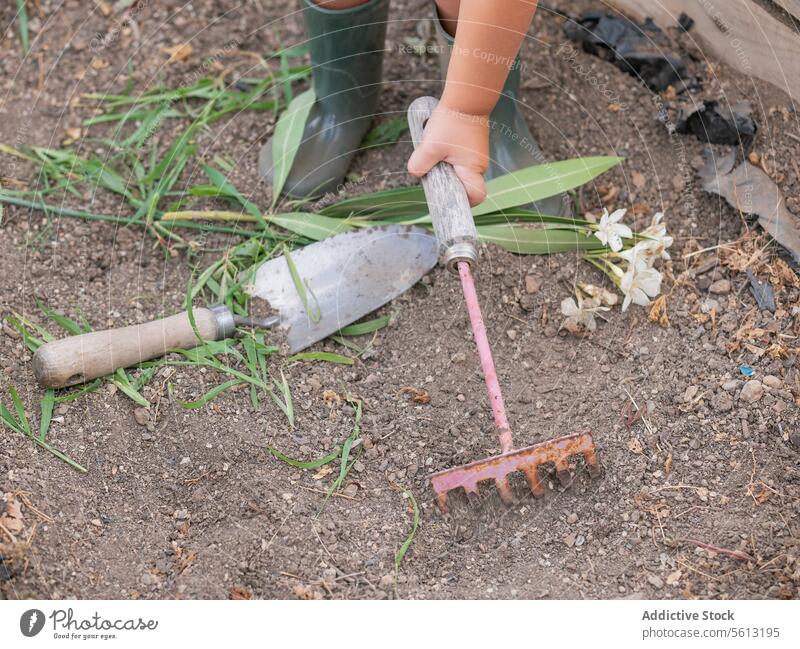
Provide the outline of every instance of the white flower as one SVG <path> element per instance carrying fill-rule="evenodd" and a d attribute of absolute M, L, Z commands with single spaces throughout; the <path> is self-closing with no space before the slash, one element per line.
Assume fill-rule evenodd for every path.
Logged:
<path fill-rule="evenodd" d="M 625 297 L 622 306 L 622 312 L 626 311 L 631 302 L 645 307 L 650 304 L 649 297 L 654 297 L 659 294 L 662 277 L 661 273 L 651 267 L 641 265 L 635 257 L 620 281 L 619 287 Z"/>
<path fill-rule="evenodd" d="M 657 242 L 649 241 L 639 241 L 635 246 L 626 250 L 615 253 L 618 257 L 628 262 L 629 266 L 635 266 L 641 270 L 652 267 L 656 257 L 651 244 Z"/>
<path fill-rule="evenodd" d="M 626 213 L 626 209 L 619 209 L 610 214 L 604 207 L 604 211 L 596 230 L 594 234 L 603 244 L 609 246 L 613 252 L 618 252 L 623 248 L 622 238 L 632 238 L 632 230 L 626 225 L 619 223 Z"/>
<path fill-rule="evenodd" d="M 639 243 L 646 244 L 652 255 L 663 259 L 670 260 L 670 255 L 665 251 L 673 244 L 673 238 L 667 234 L 666 225 L 661 222 L 663 218 L 663 213 L 659 212 L 654 215 L 650 226 L 639 234 L 649 238 Z"/>
<path fill-rule="evenodd" d="M 584 301 L 579 298 L 578 303 L 571 297 L 561 301 L 561 310 L 563 315 L 567 316 L 566 324 L 572 324 L 583 328 L 588 331 L 596 330 L 595 313 L 601 311 L 608 311 L 608 307 L 601 307 L 598 300 L 592 299 Z"/>

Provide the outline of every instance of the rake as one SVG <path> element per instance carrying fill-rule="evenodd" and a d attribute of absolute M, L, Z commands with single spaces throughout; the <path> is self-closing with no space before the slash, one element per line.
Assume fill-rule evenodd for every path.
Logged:
<path fill-rule="evenodd" d="M 443 263 L 450 272 L 459 275 L 500 443 L 501 454 L 433 474 L 431 480 L 441 511 L 447 512 L 447 494 L 460 487 L 468 493 L 477 494 L 479 482 L 493 480 L 503 504 L 514 503 L 508 475 L 516 471 L 523 471 L 534 497 L 544 496 L 544 487 L 539 475 L 539 467 L 552 463 L 562 486 L 568 486 L 570 479 L 570 457 L 582 454 L 591 475 L 599 474 L 599 465 L 591 432 L 585 431 L 559 437 L 519 449 L 513 449 L 512 436 L 471 270 L 477 265 L 477 234 L 465 190 L 451 165 L 441 161 L 421 179 L 436 235 L 441 247 Z M 433 97 L 420 97 L 410 105 L 407 115 L 414 147 L 420 144 L 425 123 L 438 103 Z"/>

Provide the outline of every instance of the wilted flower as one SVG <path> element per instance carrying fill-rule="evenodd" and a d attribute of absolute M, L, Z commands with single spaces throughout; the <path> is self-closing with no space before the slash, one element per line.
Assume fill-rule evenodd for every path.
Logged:
<path fill-rule="evenodd" d="M 626 311 L 631 302 L 643 306 L 650 305 L 649 297 L 654 297 L 659 294 L 662 277 L 661 273 L 654 269 L 641 263 L 634 257 L 627 270 L 620 280 L 619 287 L 625 297 L 622 306 L 622 312 Z"/>
<path fill-rule="evenodd" d="M 561 305 L 561 311 L 567 318 L 565 324 L 569 330 L 574 332 L 577 327 L 583 328 L 588 331 L 594 331 L 596 328 L 595 313 L 602 311 L 609 311 L 608 307 L 601 307 L 599 301 L 594 299 L 582 300 L 579 298 L 577 303 L 572 297 L 562 300 Z"/>
<path fill-rule="evenodd" d="M 578 287 L 591 298 L 596 298 L 599 302 L 599 304 L 610 307 L 616 305 L 620 299 L 617 294 L 603 287 L 599 287 L 592 284 L 579 283 Z"/>
<path fill-rule="evenodd" d="M 609 246 L 613 252 L 617 252 L 621 250 L 623 246 L 622 238 L 632 238 L 632 232 L 630 228 L 620 222 L 626 213 L 626 209 L 619 209 L 610 214 L 606 208 L 604 211 L 596 230 L 594 234 L 603 244 Z"/>
<path fill-rule="evenodd" d="M 673 244 L 673 238 L 667 234 L 666 225 L 662 223 L 663 213 L 659 212 L 654 215 L 650 226 L 639 234 L 649 238 L 639 242 L 646 245 L 647 249 L 655 256 L 664 259 L 670 259 L 670 255 L 665 251 Z"/>

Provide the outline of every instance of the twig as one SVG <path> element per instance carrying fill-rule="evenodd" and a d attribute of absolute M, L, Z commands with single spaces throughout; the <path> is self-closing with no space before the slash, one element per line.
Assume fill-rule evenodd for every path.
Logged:
<path fill-rule="evenodd" d="M 306 486 L 297 484 L 297 486 L 305 490 L 326 495 L 328 495 L 326 491 L 321 490 Z M 350 500 L 359 500 L 353 496 L 349 496 L 345 494 L 337 492 L 334 492 L 329 495 L 344 498 Z"/>
<path fill-rule="evenodd" d="M 0 530 L 2 530 L 9 538 L 12 542 L 16 544 L 18 542 L 15 536 L 1 523 L 0 524 Z"/>
<path fill-rule="evenodd" d="M 693 544 L 701 548 L 709 550 L 719 554 L 723 554 L 740 561 L 744 561 L 756 563 L 756 559 L 750 555 L 742 551 L 727 549 L 700 541 L 695 539 L 685 538 L 679 538 L 677 542 L 684 542 Z"/>
<path fill-rule="evenodd" d="M 53 523 L 54 519 L 47 515 L 42 512 L 34 506 L 33 506 L 28 498 L 28 493 L 23 491 L 17 491 L 14 495 L 20 499 L 26 507 L 32 511 L 36 514 L 43 520 L 49 523 Z"/>

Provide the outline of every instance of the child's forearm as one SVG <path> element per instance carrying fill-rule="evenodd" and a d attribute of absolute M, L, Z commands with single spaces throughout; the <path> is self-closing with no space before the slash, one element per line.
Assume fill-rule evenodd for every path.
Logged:
<path fill-rule="evenodd" d="M 458 25 L 454 46 L 452 50 L 442 102 L 448 109 L 474 115 L 488 115 L 495 105 L 536 9 L 537 0 L 461 0 L 458 15 Z"/>

